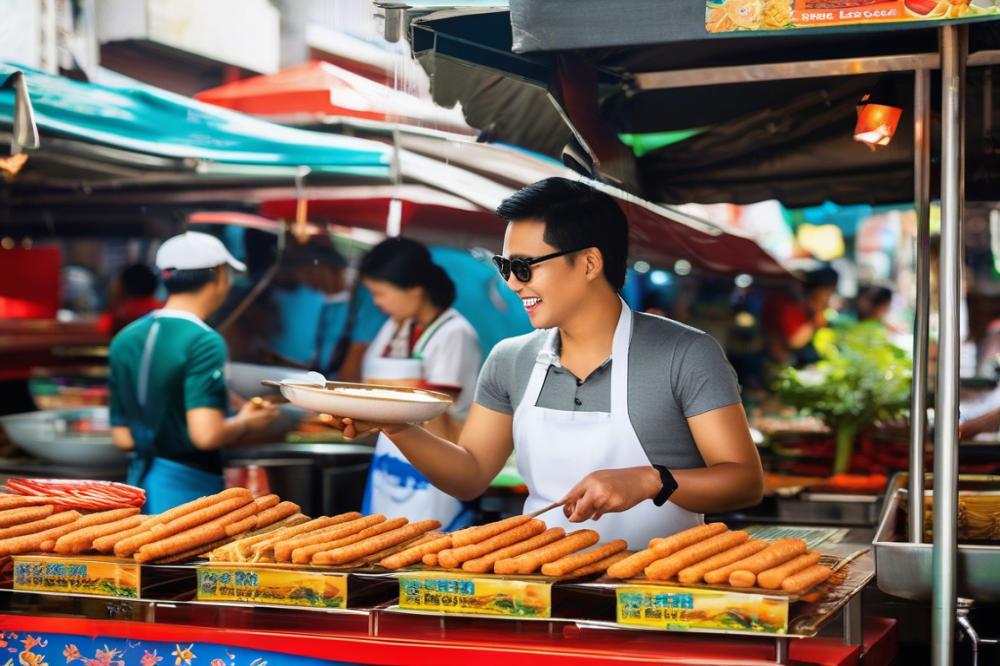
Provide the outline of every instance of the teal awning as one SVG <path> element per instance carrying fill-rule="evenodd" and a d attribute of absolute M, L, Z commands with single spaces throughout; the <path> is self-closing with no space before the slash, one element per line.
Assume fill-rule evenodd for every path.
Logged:
<path fill-rule="evenodd" d="M 289 167 L 308 166 L 315 172 L 371 177 L 389 177 L 390 148 L 377 142 L 290 128 L 206 104 L 137 82 L 127 87 L 119 87 L 80 82 L 25 67 L 0 64 L 0 82 L 19 69 L 24 73 L 38 127 L 42 134 L 42 151 L 46 134 L 167 158 L 196 160 L 211 163 L 268 167 Z M 0 125 L 11 125 L 14 114 L 14 91 L 0 88 Z"/>

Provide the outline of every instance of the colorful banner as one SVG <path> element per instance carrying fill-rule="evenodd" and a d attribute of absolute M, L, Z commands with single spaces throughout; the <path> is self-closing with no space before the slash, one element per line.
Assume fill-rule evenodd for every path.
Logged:
<path fill-rule="evenodd" d="M 122 563 L 108 559 L 88 558 L 73 559 L 50 556 L 15 556 L 13 566 L 13 586 L 15 590 L 68 593 L 87 595 L 138 598 L 140 589 L 140 565 L 133 563 Z"/>
<path fill-rule="evenodd" d="M 649 585 L 616 588 L 617 602 L 616 617 L 618 624 L 676 630 L 704 629 L 751 633 L 785 634 L 788 623 L 788 599 L 783 597 L 731 592 L 720 590 Z"/>
<path fill-rule="evenodd" d="M 415 573 L 399 575 L 399 606 L 404 609 L 450 613 L 464 613 L 503 616 L 545 618 L 551 617 L 551 584 L 543 582 L 523 581 L 470 577 L 451 574 Z"/>
<path fill-rule="evenodd" d="M 54 634 L 0 631 L 0 653 L 6 652 L 8 656 L 0 659 L 0 664 L 27 666 L 153 666 L 337 666 L 349 663 L 217 644 L 192 642 L 174 643 L 104 636 L 95 637 L 67 634 Z"/>
<path fill-rule="evenodd" d="M 814 28 L 885 23 L 966 19 L 1000 14 L 1000 0 L 706 0 L 706 30 L 710 33 L 722 33 L 746 31 L 769 31 L 802 28 Z"/>
<path fill-rule="evenodd" d="M 338 574 L 253 567 L 235 568 L 212 566 L 204 566 L 197 569 L 197 597 L 199 601 L 249 602 L 317 608 L 346 608 L 348 574 Z"/>

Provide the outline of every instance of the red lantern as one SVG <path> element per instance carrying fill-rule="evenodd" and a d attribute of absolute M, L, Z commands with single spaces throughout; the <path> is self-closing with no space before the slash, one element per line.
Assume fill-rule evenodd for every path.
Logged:
<path fill-rule="evenodd" d="M 864 143 L 873 151 L 879 146 L 888 146 L 895 133 L 902 114 L 902 108 L 885 104 L 876 103 L 871 100 L 871 94 L 866 94 L 857 105 L 857 121 L 854 133 L 854 140 Z"/>

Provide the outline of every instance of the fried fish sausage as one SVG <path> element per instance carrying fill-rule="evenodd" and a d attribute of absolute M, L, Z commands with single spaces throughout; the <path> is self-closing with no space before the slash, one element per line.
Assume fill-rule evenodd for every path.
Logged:
<path fill-rule="evenodd" d="M 758 553 L 768 547 L 768 542 L 761 540 L 752 540 L 735 547 L 681 570 L 677 575 L 678 581 L 686 585 L 700 583 L 705 575 L 710 571 L 729 565 Z"/>
<path fill-rule="evenodd" d="M 361 514 L 356 512 L 351 512 L 332 517 L 322 517 L 306 521 L 299 525 L 268 535 L 264 538 L 252 543 L 242 540 L 235 544 L 236 549 L 241 557 L 258 559 L 261 550 L 272 546 L 279 541 L 293 538 L 322 529 L 326 529 L 362 518 Z"/>
<path fill-rule="evenodd" d="M 4 528 L 35 521 L 43 519 L 52 515 L 55 511 L 54 507 L 50 505 L 40 505 L 36 506 L 28 506 L 21 508 L 16 508 L 5 510 L 0 510 L 0 528 Z"/>
<path fill-rule="evenodd" d="M 381 514 L 375 514 L 319 530 L 304 533 L 292 539 L 279 541 L 273 544 L 273 552 L 275 560 L 279 562 L 292 562 L 292 552 L 297 549 L 316 544 L 328 542 L 354 534 L 372 526 L 386 521 L 386 517 Z"/>
<path fill-rule="evenodd" d="M 557 560 L 570 554 L 593 545 L 599 541 L 599 534 L 593 530 L 586 529 L 573 532 L 562 539 L 554 543 L 516 557 L 497 561 L 494 568 L 497 574 L 529 574 L 534 572 L 546 563 Z"/>
<path fill-rule="evenodd" d="M 647 548 L 632 554 L 611 566 L 607 570 L 606 575 L 611 578 L 621 579 L 634 578 L 644 571 L 646 567 L 662 557 L 655 550 Z"/>
<path fill-rule="evenodd" d="M 485 525 L 466 528 L 452 534 L 453 549 L 477 543 L 528 522 L 533 519 L 526 515 L 519 515 Z"/>
<path fill-rule="evenodd" d="M 257 506 L 253 501 L 227 514 L 192 528 L 152 542 L 141 547 L 133 556 L 137 562 L 144 563 L 159 560 L 225 539 L 234 535 L 234 526 L 247 524 L 248 519 L 253 519 Z"/>
<path fill-rule="evenodd" d="M 760 573 L 757 577 L 757 584 L 761 587 L 767 589 L 776 589 L 780 588 L 783 581 L 793 575 L 811 566 L 818 564 L 821 557 L 819 552 L 811 552 L 796 557 L 777 567 L 766 570 Z"/>
<path fill-rule="evenodd" d="M 54 546 L 55 553 L 66 555 L 81 553 L 91 548 L 95 539 L 103 536 L 139 526 L 145 521 L 145 517 L 138 515 L 132 515 L 118 520 L 103 524 L 81 528 L 64 535 L 57 540 Z"/>
<path fill-rule="evenodd" d="M 729 583 L 732 587 L 743 588 L 749 588 L 754 586 L 756 582 L 757 576 L 752 572 L 744 570 L 736 570 L 729 575 Z"/>
<path fill-rule="evenodd" d="M 672 578 L 681 570 L 748 541 L 750 536 L 744 531 L 727 531 L 694 544 L 650 564 L 644 571 L 647 577 L 656 580 L 667 580 Z"/>
<path fill-rule="evenodd" d="M 406 542 L 431 530 L 440 528 L 441 524 L 436 520 L 425 520 L 411 523 L 399 528 L 370 538 L 360 542 L 339 548 L 318 553 L 312 557 L 315 564 L 334 565 L 347 563 L 378 552 L 397 544 Z"/>
<path fill-rule="evenodd" d="M 44 531 L 0 540 L 0 557 L 25 553 L 39 550 L 43 543 L 56 540 L 63 535 L 77 529 L 77 520 L 63 525 L 50 528 Z M 79 517 L 79 512 L 68 512 L 75 513 Z"/>
<path fill-rule="evenodd" d="M 562 577 L 567 578 L 577 578 L 597 574 L 604 574 L 609 567 L 627 558 L 630 554 L 628 551 L 621 551 L 603 559 L 570 572 Z"/>
<path fill-rule="evenodd" d="M 627 541 L 619 539 L 597 547 L 588 551 L 572 554 L 543 565 L 541 571 L 544 576 L 559 577 L 564 576 L 581 568 L 608 558 L 627 549 Z"/>
<path fill-rule="evenodd" d="M 756 574 L 779 565 L 805 552 L 807 548 L 806 544 L 802 539 L 787 538 L 777 540 L 760 552 L 729 565 L 706 573 L 704 578 L 707 583 L 717 585 L 727 582 L 730 576 L 734 571 L 743 570 Z"/>
<path fill-rule="evenodd" d="M 781 586 L 784 591 L 790 593 L 799 593 L 804 592 L 821 583 L 825 582 L 832 574 L 832 570 L 828 567 L 821 565 L 813 565 L 787 578 L 782 582 Z"/>
<path fill-rule="evenodd" d="M 0 539 L 6 539 L 40 532 L 74 522 L 82 515 L 78 512 L 72 510 L 56 513 L 44 519 L 2 529 L 0 529 Z"/>
<path fill-rule="evenodd" d="M 307 564 L 311 562 L 316 554 L 357 543 L 365 540 L 400 528 L 408 524 L 408 518 L 394 518 L 371 526 L 360 531 L 333 539 L 328 538 L 316 543 L 298 548 L 292 551 L 290 558 L 293 563 L 300 564 Z"/>
<path fill-rule="evenodd" d="M 288 518 L 300 512 L 299 505 L 289 501 L 280 501 L 272 507 L 261 509 L 259 505 L 259 511 L 256 516 L 256 528 L 261 529 Z"/>
<path fill-rule="evenodd" d="M 492 571 L 496 562 L 505 559 L 509 559 L 553 543 L 565 537 L 565 531 L 561 528 L 555 526 L 536 536 L 472 560 L 468 560 L 462 564 L 462 570 L 473 573 L 487 573 Z"/>
<path fill-rule="evenodd" d="M 728 530 L 727 526 L 720 522 L 715 522 L 690 528 L 664 538 L 655 538 L 649 541 L 648 547 L 658 553 L 660 558 L 664 557 Z"/>
<path fill-rule="evenodd" d="M 446 549 L 438 553 L 439 561 L 444 568 L 458 568 L 465 562 L 528 539 L 546 530 L 545 522 L 534 519 L 479 542 L 466 546 Z"/>
<path fill-rule="evenodd" d="M 388 569 L 394 570 L 406 567 L 422 561 L 424 556 L 428 554 L 437 553 L 451 546 L 452 542 L 450 535 L 444 535 L 430 541 L 412 546 L 381 560 L 380 565 Z"/>
<path fill-rule="evenodd" d="M 252 497 L 242 496 L 220 501 L 183 515 L 167 522 L 162 522 L 162 516 L 158 519 L 152 519 L 148 525 L 148 530 L 122 540 L 114 546 L 114 552 L 117 557 L 128 557 L 149 543 L 177 534 L 209 522 L 249 504 L 253 501 Z"/>

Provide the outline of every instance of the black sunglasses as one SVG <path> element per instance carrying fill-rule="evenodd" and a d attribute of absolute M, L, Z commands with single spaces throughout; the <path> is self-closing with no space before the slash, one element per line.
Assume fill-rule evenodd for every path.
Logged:
<path fill-rule="evenodd" d="M 493 256 L 493 262 L 504 281 L 508 281 L 512 273 L 520 282 L 526 283 L 530 281 L 532 276 L 532 266 L 548 260 L 564 256 L 587 249 L 589 246 L 575 249 L 562 251 L 534 258 L 520 257 L 509 259 L 499 255 Z"/>

